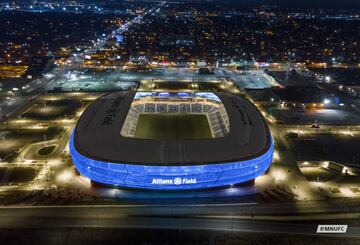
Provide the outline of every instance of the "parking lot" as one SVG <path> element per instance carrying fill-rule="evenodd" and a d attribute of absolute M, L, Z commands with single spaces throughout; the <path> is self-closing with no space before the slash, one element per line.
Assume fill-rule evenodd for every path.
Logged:
<path fill-rule="evenodd" d="M 21 114 L 21 118 L 28 119 L 44 121 L 45 120 L 51 120 L 65 118 L 71 118 L 75 116 L 78 110 L 85 107 L 87 103 L 74 100 L 49 100 L 45 101 L 40 101 L 35 104 Z"/>
<path fill-rule="evenodd" d="M 272 108 L 271 113 L 276 119 L 284 123 L 289 124 L 312 124 L 316 122 L 320 124 L 333 125 L 352 125 L 360 123 L 360 115 L 356 114 L 353 112 L 347 110 L 335 109 L 324 109 L 304 110 L 300 110 L 288 108 L 284 109 L 276 108 Z"/>
<path fill-rule="evenodd" d="M 335 134 L 325 133 L 313 134 L 307 133 L 305 134 L 300 134 L 296 137 L 287 137 L 290 139 L 292 147 L 293 147 L 298 161 L 333 161 L 338 162 L 342 164 L 356 166 L 360 167 L 360 153 L 359 149 L 360 141 L 360 137 L 342 134 Z"/>

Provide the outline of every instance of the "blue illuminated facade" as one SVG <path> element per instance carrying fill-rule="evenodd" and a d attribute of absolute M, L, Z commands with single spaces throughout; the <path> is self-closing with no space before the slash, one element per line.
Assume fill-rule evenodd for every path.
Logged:
<path fill-rule="evenodd" d="M 81 154 L 75 149 L 74 142 L 74 133 L 70 141 L 70 151 L 72 159 L 80 174 L 96 182 L 111 185 L 122 187 L 147 189 L 158 190 L 182 190 L 211 188 L 242 183 L 252 180 L 261 175 L 267 170 L 272 161 L 274 146 L 272 139 L 269 149 L 262 155 L 252 159 L 236 162 L 198 165 L 178 166 L 159 166 L 104 162 L 91 159 Z"/>

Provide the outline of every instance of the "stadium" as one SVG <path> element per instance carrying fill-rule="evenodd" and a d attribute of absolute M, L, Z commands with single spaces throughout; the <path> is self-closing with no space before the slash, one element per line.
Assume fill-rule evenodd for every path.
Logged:
<path fill-rule="evenodd" d="M 213 188 L 251 182 L 267 170 L 272 161 L 274 145 L 267 123 L 255 106 L 247 100 L 237 95 L 222 92 L 210 93 L 201 92 L 195 93 L 179 92 L 175 93 L 159 92 L 116 92 L 102 96 L 92 103 L 84 112 L 80 118 L 70 140 L 70 151 L 72 159 L 79 173 L 96 183 L 128 188 L 159 190 L 188 190 Z"/>

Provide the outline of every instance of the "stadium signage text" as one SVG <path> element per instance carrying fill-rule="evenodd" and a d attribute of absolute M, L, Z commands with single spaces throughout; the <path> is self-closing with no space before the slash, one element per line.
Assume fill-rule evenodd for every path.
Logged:
<path fill-rule="evenodd" d="M 197 179 L 195 178 L 177 178 L 171 179 L 153 178 L 151 184 L 160 185 L 174 185 L 191 184 L 195 184 L 197 183 Z"/>

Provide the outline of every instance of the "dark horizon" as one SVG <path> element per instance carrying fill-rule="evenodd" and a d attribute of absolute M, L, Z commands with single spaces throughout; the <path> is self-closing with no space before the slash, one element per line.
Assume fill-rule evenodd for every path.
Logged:
<path fill-rule="evenodd" d="M 360 8 L 360 0 L 302 0 L 298 1 L 280 0 L 174 0 L 168 2 L 189 2 L 209 4 L 220 4 L 233 5 L 234 7 L 266 5 L 271 5 L 287 7 L 306 8 L 336 8 L 341 9 L 356 8 Z M 112 4 L 116 3 L 133 2 L 154 2 L 157 0 L 140 0 L 136 1 L 132 0 L 78 0 L 75 2 L 90 3 L 108 3 Z M 51 0 L 47 2 L 60 2 L 58 3 L 71 2 L 66 0 Z M 30 0 L 16 0 L 13 2 L 24 2 L 22 3 L 33 2 Z M 11 2 L 10 0 L 7 2 Z"/>
<path fill-rule="evenodd" d="M 302 0 L 298 1 L 280 0 L 174 0 L 168 2 L 189 2 L 209 4 L 215 3 L 216 4 L 223 4 L 237 6 L 244 6 L 244 7 L 248 6 L 269 5 L 289 7 L 304 8 L 335 8 L 342 9 L 347 8 L 345 9 L 352 8 L 360 8 L 360 0 Z M 112 3 L 131 2 L 124 0 L 79 0 L 81 2 L 92 3 L 96 3 L 105 2 Z M 150 2 L 153 0 L 142 0 L 142 2 Z M 62 0 L 58 2 L 65 1 L 66 0 Z"/>
<path fill-rule="evenodd" d="M 229 4 L 238 5 L 250 5 L 254 6 L 259 5 L 274 5 L 288 7 L 302 7 L 309 8 L 307 7 L 334 8 L 359 8 L 360 6 L 360 0 L 303 0 L 299 1 L 279 0 L 229 0 L 225 1 Z M 222 2 L 224 1 L 214 0 L 214 2 Z M 191 1 L 193 0 L 188 0 Z"/>

